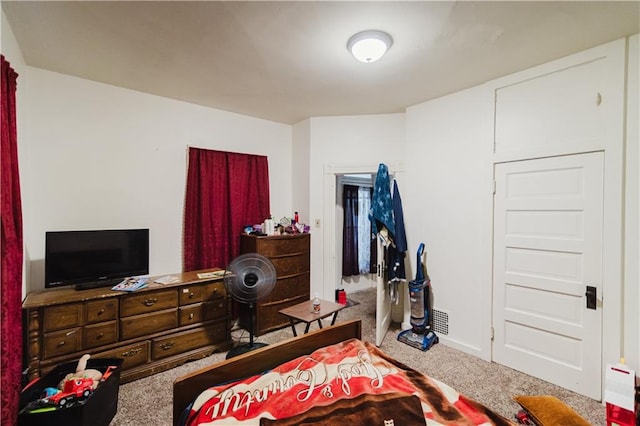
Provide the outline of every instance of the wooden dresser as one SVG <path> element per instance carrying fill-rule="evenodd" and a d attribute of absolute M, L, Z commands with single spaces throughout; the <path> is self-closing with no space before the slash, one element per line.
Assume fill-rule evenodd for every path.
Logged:
<path fill-rule="evenodd" d="M 277 282 L 275 287 L 268 297 L 259 301 L 256 306 L 256 321 L 255 334 L 258 335 L 290 325 L 288 319 L 277 312 L 281 309 L 310 299 L 310 234 L 297 234 L 277 236 L 254 236 L 243 234 L 241 238 L 241 254 L 248 253 L 259 253 L 270 259 L 275 267 L 277 275 Z M 247 306 L 242 304 L 241 309 L 243 321 L 250 319 Z M 246 324 L 242 325 L 247 328 Z"/>
<path fill-rule="evenodd" d="M 148 287 L 132 292 L 113 291 L 109 287 L 77 291 L 71 287 L 43 290 L 29 293 L 23 303 L 24 331 L 24 361 L 29 370 L 29 379 L 45 374 L 59 364 L 79 359 L 85 352 L 94 357 L 115 357 L 124 359 L 121 381 L 127 382 L 171 368 L 190 360 L 205 357 L 217 350 L 228 350 L 232 343 L 230 334 L 231 318 L 230 301 L 221 278 L 198 279 L 197 273 L 211 270 L 172 274 L 179 278 L 179 282 L 171 284 L 153 283 L 154 277 L 150 277 Z"/>

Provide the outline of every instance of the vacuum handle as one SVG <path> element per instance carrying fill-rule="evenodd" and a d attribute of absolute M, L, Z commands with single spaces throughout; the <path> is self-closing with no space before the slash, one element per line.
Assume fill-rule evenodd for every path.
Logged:
<path fill-rule="evenodd" d="M 420 243 L 420 244 L 417 251 L 416 268 L 416 281 L 424 281 L 425 279 L 422 262 L 422 258 L 424 251 L 425 245 L 424 243 Z"/>

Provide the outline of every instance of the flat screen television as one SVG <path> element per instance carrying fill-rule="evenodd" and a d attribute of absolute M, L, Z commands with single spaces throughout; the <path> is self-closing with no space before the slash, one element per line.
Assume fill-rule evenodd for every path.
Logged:
<path fill-rule="evenodd" d="M 82 289 L 114 285 L 126 277 L 149 274 L 149 229 L 121 229 L 119 230 L 89 230 L 67 231 L 53 231 L 45 233 L 45 288 L 51 288 L 74 285 L 78 289 Z"/>

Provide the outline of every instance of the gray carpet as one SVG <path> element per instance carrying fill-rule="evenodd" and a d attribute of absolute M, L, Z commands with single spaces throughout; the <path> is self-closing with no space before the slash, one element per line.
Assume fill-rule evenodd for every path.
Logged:
<path fill-rule="evenodd" d="M 409 366 L 446 383 L 465 395 L 480 402 L 511 420 L 520 407 L 511 398 L 516 395 L 553 395 L 563 401 L 594 425 L 606 425 L 605 410 L 601 403 L 503 366 L 485 361 L 441 344 L 436 344 L 426 353 L 397 341 L 398 326 L 393 324 L 380 347 L 383 351 Z M 129 383 L 121 385 L 117 414 L 110 425 L 160 426 L 172 424 L 172 383 L 178 377 L 196 369 L 224 360 L 225 353 L 218 353 L 164 372 Z M 368 290 L 349 294 L 349 298 L 358 303 L 341 311 L 337 320 L 362 319 L 363 329 L 363 340 L 375 342 L 375 291 Z M 257 337 L 257 342 L 274 343 L 292 337 L 292 330 L 288 327 Z M 242 344 L 248 340 L 247 333 L 238 330 L 232 333 L 235 339 L 242 339 Z M 298 334 L 302 333 L 304 325 L 298 325 Z"/>

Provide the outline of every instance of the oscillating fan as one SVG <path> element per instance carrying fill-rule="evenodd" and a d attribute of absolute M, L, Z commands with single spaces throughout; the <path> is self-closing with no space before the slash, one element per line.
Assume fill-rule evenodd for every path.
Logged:
<path fill-rule="evenodd" d="M 267 345 L 264 343 L 254 343 L 255 303 L 260 300 L 268 296 L 274 288 L 276 281 L 276 272 L 275 268 L 269 259 L 264 256 L 257 253 L 246 253 L 233 259 L 226 269 L 223 280 L 226 289 L 233 299 L 240 303 L 249 305 L 250 317 L 249 327 L 250 341 L 248 344 L 238 345 L 229 352 L 226 357 L 228 359 L 240 354 L 245 353 Z"/>

